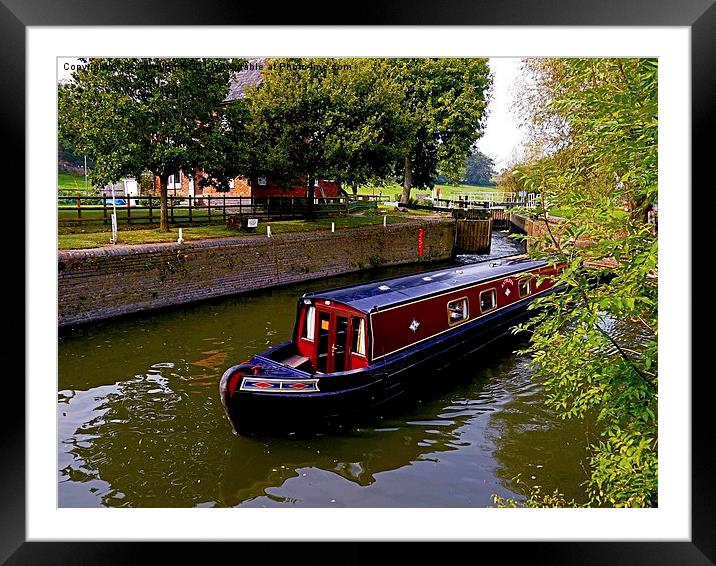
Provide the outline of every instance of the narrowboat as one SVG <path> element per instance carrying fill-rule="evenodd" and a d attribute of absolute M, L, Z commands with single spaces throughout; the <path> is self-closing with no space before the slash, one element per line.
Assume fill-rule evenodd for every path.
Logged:
<path fill-rule="evenodd" d="M 221 400 L 228 418 L 237 434 L 275 427 L 307 425 L 366 412 L 403 394 L 433 370 L 484 348 L 529 316 L 528 305 L 537 298 L 557 291 L 554 277 L 563 267 L 552 262 L 514 256 L 486 262 L 441 269 L 303 295 L 298 301 L 293 338 L 224 371 L 219 385 Z"/>

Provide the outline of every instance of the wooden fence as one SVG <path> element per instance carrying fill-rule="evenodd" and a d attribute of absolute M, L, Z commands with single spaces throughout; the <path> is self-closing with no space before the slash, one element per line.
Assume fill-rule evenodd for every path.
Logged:
<path fill-rule="evenodd" d="M 309 202 L 308 198 L 290 197 L 238 197 L 206 195 L 202 196 L 168 197 L 168 210 L 170 224 L 199 224 L 226 223 L 228 217 L 233 215 L 248 216 L 265 220 L 284 220 L 304 218 L 307 212 Z M 160 196 L 128 197 L 115 197 L 114 204 L 111 196 L 58 196 L 58 225 L 63 226 L 81 225 L 87 223 L 111 225 L 111 214 L 116 211 L 118 223 L 127 225 L 142 224 L 158 224 L 160 220 Z M 346 213 L 348 209 L 348 200 L 345 196 L 336 198 L 315 198 L 315 212 L 318 217 Z"/>

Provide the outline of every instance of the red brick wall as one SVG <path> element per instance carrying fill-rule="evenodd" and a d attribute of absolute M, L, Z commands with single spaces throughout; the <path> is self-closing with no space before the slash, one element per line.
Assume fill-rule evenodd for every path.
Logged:
<path fill-rule="evenodd" d="M 335 233 L 319 232 L 277 235 L 269 239 L 263 236 L 248 236 L 192 242 L 135 246 L 117 246 L 88 250 L 62 251 L 58 253 L 58 324 L 64 326 L 200 300 L 356 271 L 379 265 L 393 265 L 417 261 L 417 236 L 419 226 L 424 228 L 425 260 L 447 259 L 451 256 L 454 236 L 454 221 L 450 219 L 426 219 L 407 223 L 339 230 Z"/>
<path fill-rule="evenodd" d="M 234 188 L 227 192 L 219 192 L 213 186 L 203 187 L 200 184 L 204 172 L 196 171 L 194 179 L 194 184 L 195 188 L 194 192 L 195 196 L 209 195 L 232 196 L 251 196 L 251 189 L 246 179 L 242 177 L 236 177 L 234 180 Z M 177 188 L 176 193 L 177 196 L 189 196 L 189 183 L 190 177 L 182 172 L 180 172 L 181 178 L 181 189 Z M 156 195 L 160 195 L 160 180 L 158 176 L 154 177 L 154 185 L 152 194 Z M 169 188 L 169 194 L 174 195 L 175 191 Z"/>
<path fill-rule="evenodd" d="M 190 194 L 189 188 L 190 182 L 190 176 L 186 175 L 182 170 L 178 173 L 180 178 L 179 182 L 181 186 L 175 190 L 174 188 L 168 189 L 168 195 L 187 196 Z M 160 178 L 155 175 L 154 180 L 153 195 L 160 195 Z M 195 195 L 201 195 L 201 190 L 198 185 L 198 174 L 195 183 Z M 173 182 L 177 182 L 175 178 Z"/>

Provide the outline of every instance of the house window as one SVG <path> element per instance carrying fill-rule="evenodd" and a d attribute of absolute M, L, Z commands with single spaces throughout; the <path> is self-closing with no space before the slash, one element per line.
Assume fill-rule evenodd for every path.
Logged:
<path fill-rule="evenodd" d="M 303 333 L 302 337 L 307 340 L 313 341 L 314 337 L 315 329 L 315 307 L 311 306 L 307 308 L 306 317 L 303 328 Z"/>
<path fill-rule="evenodd" d="M 526 296 L 529 295 L 530 291 L 530 283 L 529 279 L 523 279 L 518 282 L 518 287 L 519 297 L 521 298 Z"/>
<path fill-rule="evenodd" d="M 181 189 L 181 172 L 176 173 L 168 177 L 167 188 L 170 190 L 174 190 Z"/>
<path fill-rule="evenodd" d="M 468 308 L 468 300 L 466 297 L 448 302 L 447 307 L 449 324 L 453 325 L 467 320 L 469 315 Z"/>
<path fill-rule="evenodd" d="M 266 186 L 267 184 L 267 177 L 265 176 L 259 176 L 257 180 L 257 184 L 260 186 Z"/>
<path fill-rule="evenodd" d="M 365 356 L 365 320 L 362 318 L 353 318 L 352 321 L 353 326 L 352 331 L 352 346 L 351 351 L 362 356 Z"/>
<path fill-rule="evenodd" d="M 483 291 L 480 294 L 480 308 L 483 313 L 493 309 L 496 307 L 496 292 L 494 288 L 489 290 Z"/>

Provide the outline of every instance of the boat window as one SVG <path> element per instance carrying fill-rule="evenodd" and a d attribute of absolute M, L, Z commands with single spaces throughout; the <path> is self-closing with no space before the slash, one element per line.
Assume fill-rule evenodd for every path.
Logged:
<path fill-rule="evenodd" d="M 363 318 L 353 318 L 352 321 L 353 326 L 352 333 L 352 347 L 351 349 L 353 353 L 365 356 L 365 330 L 364 332 L 365 322 Z"/>
<path fill-rule="evenodd" d="M 466 297 L 448 302 L 447 306 L 448 314 L 448 320 L 450 324 L 455 324 L 467 320 L 468 316 L 468 300 Z"/>
<path fill-rule="evenodd" d="M 480 306 L 481 312 L 485 312 L 495 308 L 496 306 L 496 292 L 494 288 L 489 290 L 483 291 L 480 294 Z"/>
<path fill-rule="evenodd" d="M 523 279 L 518 282 L 519 296 L 521 298 L 527 296 L 530 292 L 530 283 L 529 279 Z"/>
<path fill-rule="evenodd" d="M 304 322 L 303 329 L 303 333 L 302 337 L 308 340 L 313 341 L 315 332 L 315 306 L 309 306 L 306 313 L 306 318 Z"/>

